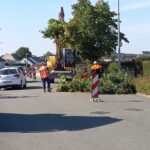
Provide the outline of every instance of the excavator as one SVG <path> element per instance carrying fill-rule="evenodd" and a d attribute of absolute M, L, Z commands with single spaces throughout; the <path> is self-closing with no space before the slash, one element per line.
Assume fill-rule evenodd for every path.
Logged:
<path fill-rule="evenodd" d="M 58 76 L 63 75 L 67 75 L 74 76 L 75 74 L 76 59 L 76 55 L 75 50 L 68 49 L 64 48 L 63 51 L 61 60 L 61 64 L 59 63 L 58 62 L 57 55 L 55 56 L 48 56 L 47 59 L 47 66 L 50 72 L 50 79 L 53 84 L 55 82 L 55 78 L 58 78 Z"/>

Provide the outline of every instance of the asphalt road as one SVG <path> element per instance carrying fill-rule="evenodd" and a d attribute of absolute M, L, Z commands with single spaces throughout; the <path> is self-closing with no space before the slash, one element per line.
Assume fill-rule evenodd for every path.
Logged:
<path fill-rule="evenodd" d="M 15 89 L 9 89 L 0 91 L 0 150 L 150 150 L 150 98 L 134 95 L 99 95 L 104 102 L 96 102 L 94 103 L 90 101 L 90 93 L 59 93 L 55 91 L 55 84 L 52 85 L 53 89 L 51 93 L 44 93 L 41 89 L 41 82 L 29 82 L 26 89 L 17 90 Z"/>

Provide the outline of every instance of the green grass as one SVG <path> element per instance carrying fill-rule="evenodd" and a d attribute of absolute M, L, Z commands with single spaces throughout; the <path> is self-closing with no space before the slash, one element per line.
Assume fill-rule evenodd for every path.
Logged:
<path fill-rule="evenodd" d="M 143 66 L 144 76 L 150 76 L 150 61 L 144 61 L 142 62 Z"/>
<path fill-rule="evenodd" d="M 150 95 L 150 76 L 145 76 L 143 77 L 135 78 L 135 83 L 136 89 L 138 93 Z"/>

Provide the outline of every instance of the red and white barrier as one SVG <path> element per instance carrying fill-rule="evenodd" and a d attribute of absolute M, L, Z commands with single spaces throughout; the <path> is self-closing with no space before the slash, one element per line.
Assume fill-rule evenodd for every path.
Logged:
<path fill-rule="evenodd" d="M 33 69 L 33 79 L 36 80 L 36 69 Z"/>
<path fill-rule="evenodd" d="M 27 66 L 26 71 L 26 76 L 29 76 L 29 68 Z"/>
<path fill-rule="evenodd" d="M 29 71 L 29 78 L 32 78 L 32 68 L 30 68 Z"/>
<path fill-rule="evenodd" d="M 97 74 L 92 74 L 92 97 L 91 95 L 93 102 L 98 102 L 102 100 L 99 98 L 99 75 Z"/>

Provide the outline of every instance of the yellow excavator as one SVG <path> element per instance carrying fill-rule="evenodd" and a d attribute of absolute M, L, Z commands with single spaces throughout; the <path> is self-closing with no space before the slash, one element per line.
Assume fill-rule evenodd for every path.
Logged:
<path fill-rule="evenodd" d="M 68 49 L 64 48 L 62 54 L 61 61 L 60 59 L 58 64 L 57 54 L 56 56 L 48 56 L 47 59 L 47 66 L 50 72 L 50 76 L 51 82 L 54 82 L 55 77 L 56 78 L 58 78 L 59 75 L 67 75 L 74 76 L 75 74 L 76 58 L 76 54 L 75 50 Z"/>

